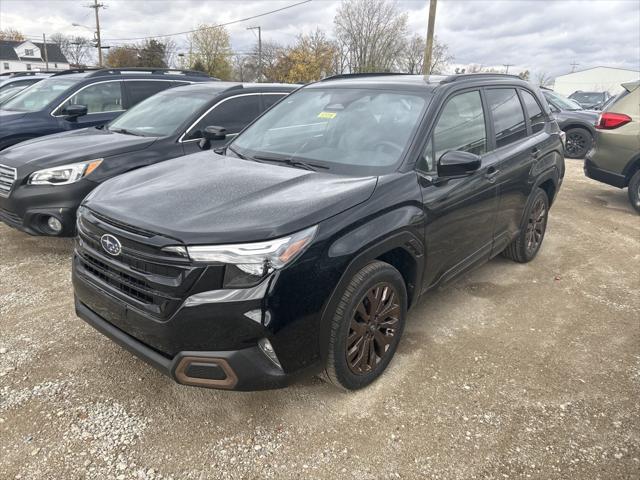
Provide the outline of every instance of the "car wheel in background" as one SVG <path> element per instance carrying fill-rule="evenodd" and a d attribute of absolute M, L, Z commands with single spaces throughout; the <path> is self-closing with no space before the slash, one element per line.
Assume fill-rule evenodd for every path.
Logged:
<path fill-rule="evenodd" d="M 583 128 L 572 128 L 566 131 L 566 138 L 565 157 L 573 159 L 583 158 L 591 148 L 593 142 L 593 138 L 589 131 Z"/>
<path fill-rule="evenodd" d="M 632 177 L 629 183 L 628 188 L 628 194 L 630 202 L 634 209 L 640 213 L 640 171 L 639 169 Z"/>
<path fill-rule="evenodd" d="M 323 378 L 336 386 L 348 390 L 355 390 L 367 386 L 382 374 L 394 355 L 404 328 L 407 309 L 407 294 L 403 277 L 393 266 L 380 261 L 374 261 L 364 267 L 353 276 L 335 310 L 331 323 L 327 360 Z"/>
<path fill-rule="evenodd" d="M 519 234 L 507 247 L 502 253 L 506 257 L 519 263 L 526 263 L 532 260 L 537 254 L 543 241 L 546 230 L 549 206 L 549 201 L 546 192 L 538 187 L 533 194 L 533 198 L 525 212 Z"/>

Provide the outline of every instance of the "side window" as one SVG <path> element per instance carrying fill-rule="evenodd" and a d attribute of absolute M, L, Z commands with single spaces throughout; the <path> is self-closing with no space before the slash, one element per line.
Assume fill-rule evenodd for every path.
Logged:
<path fill-rule="evenodd" d="M 264 110 L 265 111 L 272 107 L 272 106 L 283 98 L 287 94 L 262 94 L 262 95 Z"/>
<path fill-rule="evenodd" d="M 433 135 L 427 148 L 428 152 L 424 154 L 424 167 L 431 171 L 436 170 L 436 163 L 441 156 L 448 151 L 465 151 L 480 155 L 487 152 L 487 147 L 485 122 L 481 99 L 479 91 L 471 91 L 454 96 L 447 102 L 436 124 Z"/>
<path fill-rule="evenodd" d="M 497 149 L 523 138 L 527 136 L 524 113 L 515 88 L 504 89 L 489 89 L 486 91 L 487 101 L 492 113 Z"/>
<path fill-rule="evenodd" d="M 218 105 L 212 110 L 190 130 L 187 139 L 201 138 L 201 131 L 208 126 L 220 126 L 226 129 L 228 134 L 234 134 L 239 132 L 249 123 L 260 114 L 259 94 L 253 94 L 244 96 L 232 97 L 224 101 Z"/>
<path fill-rule="evenodd" d="M 534 97 L 530 92 L 524 90 L 520 90 L 523 99 L 530 122 L 532 130 L 534 134 L 544 129 L 545 122 L 545 118 L 541 109 L 538 103 Z"/>
<path fill-rule="evenodd" d="M 128 99 L 128 103 L 127 108 L 130 108 L 145 99 L 157 93 L 173 86 L 172 81 L 129 81 L 125 80 L 124 84 L 127 91 Z"/>
<path fill-rule="evenodd" d="M 89 114 L 94 113 L 117 111 L 123 110 L 122 101 L 121 81 L 115 81 L 113 82 L 96 83 L 85 88 L 74 95 L 62 105 L 62 108 L 72 104 L 86 105 Z"/>

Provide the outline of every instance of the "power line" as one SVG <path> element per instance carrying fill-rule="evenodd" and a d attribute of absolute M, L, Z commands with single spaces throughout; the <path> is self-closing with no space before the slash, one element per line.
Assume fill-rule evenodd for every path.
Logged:
<path fill-rule="evenodd" d="M 212 26 L 204 27 L 206 29 L 217 28 L 234 24 L 262 17 L 285 10 L 304 4 L 311 2 L 313 0 L 305 0 L 300 2 L 266 12 L 248 17 L 227 22 Z M 127 41 L 142 40 L 175 36 L 193 33 L 201 29 L 195 29 L 186 31 L 159 35 L 139 37 L 125 38 L 112 38 L 102 39 L 105 41 Z"/>

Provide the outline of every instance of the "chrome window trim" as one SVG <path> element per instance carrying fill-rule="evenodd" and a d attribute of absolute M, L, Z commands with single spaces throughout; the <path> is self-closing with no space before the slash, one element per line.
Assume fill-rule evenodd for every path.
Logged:
<path fill-rule="evenodd" d="M 201 140 L 199 139 L 192 139 L 184 140 L 184 137 L 208 114 L 217 107 L 223 103 L 229 100 L 241 97 L 250 96 L 258 96 L 267 94 L 272 95 L 281 95 L 285 96 L 289 93 L 271 92 L 255 92 L 251 93 L 245 93 L 231 96 L 223 99 L 216 103 L 212 106 L 193 122 L 182 134 L 178 139 L 178 143 L 187 143 Z M 234 137 L 238 135 L 238 133 L 234 133 L 232 134 L 228 134 L 227 137 Z"/>
<path fill-rule="evenodd" d="M 142 78 L 128 79 L 121 79 L 112 79 L 101 81 L 96 82 L 86 85 L 73 93 L 66 98 L 53 109 L 50 115 L 53 117 L 58 118 L 62 117 L 65 115 L 56 114 L 56 111 L 69 100 L 76 95 L 85 89 L 89 87 L 97 84 L 117 82 L 136 81 L 147 81 L 170 82 L 175 81 L 186 82 L 190 84 L 195 83 L 187 80 L 161 79 Z M 127 110 L 123 108 L 124 109 L 110 111 L 98 112 L 87 113 L 87 115 L 92 115 L 108 113 L 122 112 Z M 124 98 L 124 91 L 123 96 Z"/>

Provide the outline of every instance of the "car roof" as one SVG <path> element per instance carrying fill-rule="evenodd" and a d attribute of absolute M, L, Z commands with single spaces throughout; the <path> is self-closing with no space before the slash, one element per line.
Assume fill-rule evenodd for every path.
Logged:
<path fill-rule="evenodd" d="M 216 81 L 214 82 L 202 82 L 181 86 L 166 90 L 160 93 L 168 95 L 178 94 L 182 92 L 206 93 L 211 94 L 212 97 L 230 91 L 243 90 L 248 89 L 266 91 L 293 91 L 301 85 L 290 84 L 268 83 L 244 83 L 234 82 Z"/>
<path fill-rule="evenodd" d="M 527 82 L 514 75 L 486 73 L 448 75 L 420 75 L 385 73 L 364 73 L 360 74 L 347 74 L 332 76 L 310 85 L 311 88 L 336 87 L 359 87 L 364 88 L 371 87 L 392 89 L 429 91 L 445 85 L 462 83 L 487 84 L 515 83 L 526 84 Z"/>

